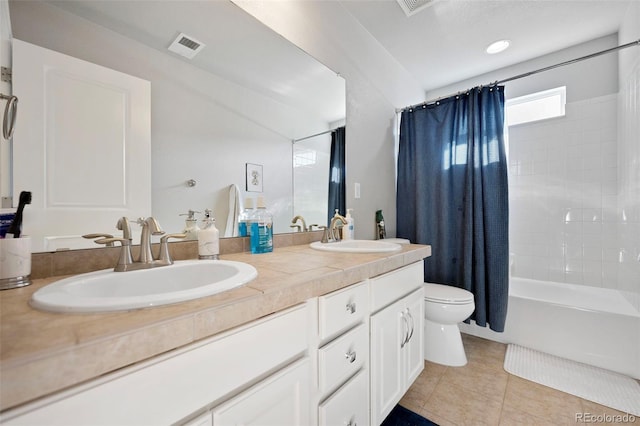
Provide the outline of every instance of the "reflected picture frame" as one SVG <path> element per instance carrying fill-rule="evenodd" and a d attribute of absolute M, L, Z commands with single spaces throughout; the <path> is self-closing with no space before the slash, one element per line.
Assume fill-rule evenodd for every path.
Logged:
<path fill-rule="evenodd" d="M 259 164 L 246 163 L 246 192 L 263 192 L 263 166 Z"/>

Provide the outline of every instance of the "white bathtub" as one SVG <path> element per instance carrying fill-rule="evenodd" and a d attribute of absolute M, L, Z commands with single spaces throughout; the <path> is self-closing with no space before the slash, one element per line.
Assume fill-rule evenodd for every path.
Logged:
<path fill-rule="evenodd" d="M 640 313 L 637 293 L 629 294 L 614 290 L 571 284 L 548 282 L 512 277 L 510 283 L 508 314 L 504 333 L 498 333 L 473 325 L 461 324 L 461 331 L 478 336 L 507 343 L 513 343 L 550 354 L 614 371 L 640 379 Z"/>

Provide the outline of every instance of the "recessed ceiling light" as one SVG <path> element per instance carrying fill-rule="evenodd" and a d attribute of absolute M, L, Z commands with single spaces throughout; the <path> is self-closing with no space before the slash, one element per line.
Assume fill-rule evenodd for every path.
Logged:
<path fill-rule="evenodd" d="M 510 44 L 510 40 L 500 40 L 493 43 L 486 48 L 486 52 L 489 54 L 495 54 L 503 51 L 508 48 Z"/>

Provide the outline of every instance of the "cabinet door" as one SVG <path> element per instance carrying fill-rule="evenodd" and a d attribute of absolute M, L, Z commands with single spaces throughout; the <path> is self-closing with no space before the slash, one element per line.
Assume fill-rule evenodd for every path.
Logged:
<path fill-rule="evenodd" d="M 371 383 L 372 413 L 371 424 L 379 425 L 400 399 L 404 392 L 404 379 L 401 373 L 403 364 L 402 357 L 404 352 L 402 346 L 408 331 L 406 318 L 403 313 L 404 301 L 400 300 L 371 317 L 371 352 L 370 356 L 371 368 Z"/>
<path fill-rule="evenodd" d="M 368 371 L 362 370 L 342 387 L 319 407 L 319 426 L 364 426 L 369 424 L 369 390 Z"/>
<path fill-rule="evenodd" d="M 13 152 L 13 174 L 14 195 L 23 190 L 30 190 L 34 194 L 32 203 L 26 211 L 33 247 L 39 251 L 54 251 L 58 248 L 75 247 L 79 244 L 89 247 L 90 242 L 79 236 L 84 233 L 113 229 L 117 216 L 145 217 L 151 214 L 151 181 L 150 82 L 25 42 L 13 39 L 13 60 L 14 92 L 20 95 L 19 117 L 14 137 Z"/>
<path fill-rule="evenodd" d="M 424 317 L 424 301 L 423 290 L 421 289 L 413 293 L 405 299 L 407 307 L 405 311 L 408 315 L 410 330 L 410 339 L 405 345 L 404 349 L 406 357 L 405 374 L 406 380 L 406 388 L 409 388 L 422 371 L 424 367 L 424 333 L 423 329 Z"/>
<path fill-rule="evenodd" d="M 308 359 L 304 359 L 268 378 L 234 398 L 213 409 L 213 426 L 234 425 L 278 426 L 289 425 L 305 425 L 310 423 L 310 363 Z"/>

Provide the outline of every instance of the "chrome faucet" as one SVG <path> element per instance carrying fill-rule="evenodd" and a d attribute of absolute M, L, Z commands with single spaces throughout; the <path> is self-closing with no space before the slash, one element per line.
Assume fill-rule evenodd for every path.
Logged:
<path fill-rule="evenodd" d="M 142 230 L 140 244 L 140 253 L 138 263 L 151 264 L 154 260 L 151 248 L 151 235 L 162 235 L 164 232 L 155 218 L 151 217 L 145 218 L 138 218 L 137 223 L 142 226 Z"/>
<path fill-rule="evenodd" d="M 118 272 L 123 272 L 135 270 L 146 269 L 173 264 L 173 260 L 170 255 L 168 247 L 168 240 L 171 238 L 185 238 L 186 234 L 182 233 L 178 234 L 171 234 L 163 235 L 160 241 L 160 250 L 158 259 L 154 259 L 151 249 L 151 235 L 162 235 L 164 233 L 156 219 L 152 217 L 145 218 L 140 218 L 136 221 L 142 228 L 139 260 L 135 263 L 132 258 L 131 247 L 132 240 L 129 220 L 125 217 L 121 217 L 117 224 L 117 228 L 123 231 L 123 237 L 113 237 L 107 234 L 88 234 L 85 238 L 96 238 L 102 236 L 107 237 L 95 240 L 96 243 L 112 246 L 114 242 L 120 242 L 122 246 L 117 264 L 113 271 Z"/>
<path fill-rule="evenodd" d="M 308 230 L 306 223 L 304 219 L 301 215 L 296 215 L 292 220 L 290 227 L 294 228 L 294 227 L 298 229 L 298 231 L 307 232 Z M 301 221 L 302 225 L 298 225 L 297 222 L 298 220 Z"/>
<path fill-rule="evenodd" d="M 320 227 L 324 229 L 323 236 L 321 240 L 322 243 L 337 242 L 341 240 L 340 232 L 338 222 L 341 222 L 341 226 L 347 225 L 346 218 L 336 213 L 336 214 L 331 220 L 329 227 Z"/>

